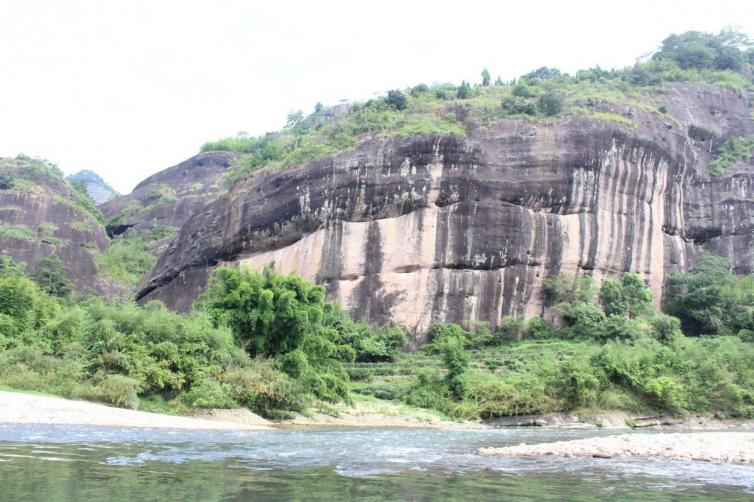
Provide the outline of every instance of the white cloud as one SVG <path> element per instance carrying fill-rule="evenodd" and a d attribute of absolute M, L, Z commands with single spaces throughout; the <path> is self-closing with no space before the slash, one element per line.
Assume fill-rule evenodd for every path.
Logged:
<path fill-rule="evenodd" d="M 557 66 L 568 72 L 588 66 L 620 67 L 632 64 L 636 57 L 655 48 L 668 33 L 696 29 L 714 32 L 727 25 L 737 25 L 754 34 L 754 5 L 739 1 L 677 3 L 641 0 L 618 6 L 604 2 L 476 2 L 355 2 L 125 1 L 121 2 L 10 0 L 0 3 L 0 156 L 12 156 L 19 152 L 47 157 L 69 173 L 84 168 L 95 170 L 122 192 L 128 192 L 138 181 L 197 152 L 203 142 L 243 130 L 256 134 L 281 127 L 287 112 L 299 108 L 309 111 L 315 102 L 334 103 L 341 99 L 363 99 L 388 89 L 422 82 L 477 80 L 483 66 L 508 79 L 542 65 Z"/>

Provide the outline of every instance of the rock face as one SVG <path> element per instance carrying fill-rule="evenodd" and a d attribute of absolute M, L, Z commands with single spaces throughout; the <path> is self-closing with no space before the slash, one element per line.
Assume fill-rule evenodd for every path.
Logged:
<path fill-rule="evenodd" d="M 96 268 L 94 257 L 108 246 L 108 240 L 102 227 L 93 216 L 77 205 L 72 195 L 71 187 L 59 176 L 33 160 L 0 159 L 0 252 L 16 260 L 27 264 L 26 273 L 33 273 L 42 258 L 52 254 L 57 255 L 68 269 L 70 278 L 78 289 L 96 288 Z"/>
<path fill-rule="evenodd" d="M 669 270 L 687 267 L 701 250 L 729 256 L 737 272 L 750 272 L 754 266 L 752 251 L 754 195 L 754 167 L 750 162 L 734 166 L 724 177 L 712 179 L 705 172 L 710 153 L 727 138 L 754 132 L 747 99 L 717 86 L 675 86 L 663 103 L 672 119 L 642 109 L 628 110 L 636 127 L 582 116 L 571 116 L 534 123 L 518 120 L 504 120 L 485 129 L 467 128 L 467 139 L 439 136 L 368 139 L 352 150 L 283 172 L 259 172 L 236 184 L 231 192 L 189 217 L 137 295 L 141 300 L 160 299 L 178 310 L 188 309 L 215 265 L 238 263 L 295 273 L 324 285 L 330 298 L 337 299 L 358 318 L 374 322 L 395 321 L 419 336 L 434 322 L 488 321 L 494 326 L 503 315 L 535 315 L 543 313 L 542 280 L 549 275 L 586 273 L 598 280 L 632 270 L 644 276 L 658 301 Z"/>
<path fill-rule="evenodd" d="M 98 204 L 103 204 L 117 195 L 116 191 L 105 182 L 99 175 L 92 171 L 88 170 L 82 170 L 65 178 L 70 182 L 79 182 L 83 183 L 89 196 Z"/>
<path fill-rule="evenodd" d="M 103 205 L 101 209 L 111 222 L 108 226 L 108 233 L 112 236 L 122 234 L 132 229 L 138 232 L 156 231 L 168 241 L 178 230 L 189 217 L 209 202 L 215 200 L 227 191 L 224 182 L 225 173 L 236 155 L 228 152 L 211 152 L 201 154 L 160 172 L 142 181 L 130 194 L 116 197 Z"/>

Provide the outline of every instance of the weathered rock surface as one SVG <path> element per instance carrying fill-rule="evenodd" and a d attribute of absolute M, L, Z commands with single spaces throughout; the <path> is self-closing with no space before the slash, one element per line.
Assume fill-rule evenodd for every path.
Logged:
<path fill-rule="evenodd" d="M 723 88 L 704 85 L 675 86 L 664 99 L 671 119 L 642 109 L 630 110 L 636 127 L 580 116 L 571 116 L 535 123 L 508 119 L 485 129 L 468 128 L 467 139 L 437 136 L 366 139 L 354 149 L 283 172 L 259 172 L 236 184 L 229 194 L 194 213 L 160 259 L 138 295 L 141 300 L 162 299 L 171 307 L 184 311 L 203 288 L 211 268 L 219 264 L 244 263 L 255 268 L 270 266 L 283 272 L 294 272 L 325 285 L 330 298 L 339 299 L 356 317 L 375 322 L 394 320 L 414 333 L 422 333 L 434 322 L 488 321 L 494 326 L 503 315 L 534 315 L 543 313 L 542 280 L 552 274 L 590 273 L 597 280 L 632 270 L 643 275 L 659 300 L 667 273 L 674 267 L 686 268 L 699 251 L 707 250 L 729 257 L 738 272 L 751 272 L 754 262 L 752 251 L 754 168 L 749 162 L 735 166 L 723 177 L 712 179 L 705 173 L 710 153 L 727 138 L 754 132 L 748 99 Z"/>
<path fill-rule="evenodd" d="M 117 195 L 117 192 L 102 179 L 99 175 L 92 171 L 88 170 L 82 170 L 65 178 L 70 182 L 79 182 L 83 183 L 89 196 L 98 204 L 103 204 Z"/>
<path fill-rule="evenodd" d="M 43 173 L 33 162 L 13 159 L 0 159 L 0 175 L 7 181 L 0 189 L 0 252 L 16 260 L 27 264 L 26 273 L 33 273 L 42 258 L 52 254 L 57 255 L 68 269 L 70 278 L 78 289 L 96 288 L 96 268 L 94 257 L 108 246 L 108 240 L 103 229 L 94 217 L 76 204 L 72 197 L 71 187 L 60 177 Z"/>
<path fill-rule="evenodd" d="M 200 154 L 177 165 L 164 170 L 142 181 L 130 194 L 116 197 L 102 205 L 102 210 L 111 222 L 108 226 L 108 232 L 112 237 L 129 231 L 144 232 L 157 231 L 157 237 L 165 237 L 156 249 L 163 249 L 187 219 L 206 204 L 218 198 L 227 192 L 224 181 L 225 174 L 235 156 L 229 152 L 210 152 Z"/>

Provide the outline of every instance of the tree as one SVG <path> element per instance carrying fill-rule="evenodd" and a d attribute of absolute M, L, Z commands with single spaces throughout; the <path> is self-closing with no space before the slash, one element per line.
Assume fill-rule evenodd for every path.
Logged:
<path fill-rule="evenodd" d="M 288 113 L 286 120 L 285 129 L 291 131 L 295 132 L 300 129 L 301 124 L 304 120 L 303 112 L 300 110 Z"/>
<path fill-rule="evenodd" d="M 490 86 L 491 78 L 489 71 L 485 68 L 484 68 L 481 73 L 482 81 L 482 85 L 486 87 L 486 86 Z"/>
<path fill-rule="evenodd" d="M 418 84 L 411 89 L 410 93 L 412 97 L 417 97 L 428 92 L 429 90 L 428 86 L 425 84 Z"/>
<path fill-rule="evenodd" d="M 664 307 L 667 313 L 680 319 L 684 333 L 692 335 L 717 335 L 736 334 L 741 330 L 752 329 L 754 322 L 751 315 L 754 310 L 754 282 L 751 277 L 736 277 L 729 269 L 729 265 L 726 259 L 709 255 L 701 255 L 689 273 L 674 272 L 670 274 Z"/>
<path fill-rule="evenodd" d="M 320 102 L 315 103 L 314 112 L 315 113 L 319 114 L 320 113 L 324 110 L 324 105 Z"/>
<path fill-rule="evenodd" d="M 651 310 L 651 305 L 652 297 L 651 292 L 647 289 L 643 278 L 635 273 L 625 273 L 621 283 L 623 297 L 625 302 L 627 317 L 634 318 L 641 314 Z"/>
<path fill-rule="evenodd" d="M 604 280 L 599 292 L 599 301 L 606 315 L 625 315 L 626 311 L 626 304 L 623 292 L 623 288 L 621 282 L 615 279 L 609 278 Z"/>
<path fill-rule="evenodd" d="M 285 372 L 300 382 L 307 391 L 322 399 L 332 401 L 349 400 L 348 376 L 342 365 L 342 361 L 353 361 L 355 354 L 353 347 L 340 343 L 337 329 L 323 323 L 325 311 L 324 289 L 293 275 L 281 275 L 269 269 L 261 273 L 243 267 L 239 269 L 223 268 L 217 269 L 212 277 L 207 289 L 198 302 L 208 315 L 215 326 L 226 326 L 230 328 L 236 340 L 252 356 L 275 357 Z"/>
<path fill-rule="evenodd" d="M 403 110 L 407 108 L 407 100 L 404 94 L 399 90 L 389 90 L 385 102 L 391 107 L 397 110 Z"/>
<path fill-rule="evenodd" d="M 503 86 L 503 81 L 502 81 L 500 76 L 499 75 L 495 81 L 494 85 L 497 86 Z"/>
<path fill-rule="evenodd" d="M 553 116 L 558 114 L 562 111 L 564 99 L 558 91 L 551 89 L 541 95 L 537 103 L 539 110 L 544 114 L 548 116 Z"/>
<path fill-rule="evenodd" d="M 32 277 L 33 279 L 45 293 L 60 297 L 66 297 L 70 295 L 73 289 L 73 285 L 69 277 L 68 269 L 56 255 L 50 255 L 41 259 Z"/>
<path fill-rule="evenodd" d="M 461 400 L 466 396 L 468 386 L 466 381 L 465 374 L 469 364 L 469 358 L 464 349 L 464 341 L 460 336 L 454 335 L 443 337 L 440 348 L 443 362 L 447 370 L 446 379 L 447 384 L 452 396 L 457 400 Z"/>
<path fill-rule="evenodd" d="M 658 60 L 669 60 L 675 62 L 683 69 L 707 69 L 741 71 L 747 61 L 747 51 L 752 49 L 752 43 L 746 34 L 735 30 L 727 29 L 717 34 L 695 31 L 690 31 L 677 35 L 673 34 L 663 40 L 660 50 L 654 54 L 653 59 Z"/>
<path fill-rule="evenodd" d="M 467 99 L 471 94 L 471 87 L 469 83 L 463 80 L 457 91 L 457 98 L 462 99 Z"/>
<path fill-rule="evenodd" d="M 512 95 L 518 97 L 526 98 L 534 96 L 534 94 L 530 87 L 526 83 L 525 81 L 520 81 L 513 87 L 512 91 Z"/>

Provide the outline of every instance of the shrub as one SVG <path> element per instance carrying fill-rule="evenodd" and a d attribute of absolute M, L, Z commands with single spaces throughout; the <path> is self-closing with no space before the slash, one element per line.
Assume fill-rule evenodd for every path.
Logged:
<path fill-rule="evenodd" d="M 66 297 L 70 295 L 73 289 L 73 284 L 69 277 L 68 269 L 56 255 L 50 255 L 41 259 L 32 277 L 44 292 L 59 297 Z"/>
<path fill-rule="evenodd" d="M 122 375 L 111 374 L 104 377 L 98 387 L 98 399 L 119 407 L 134 409 L 138 409 L 138 399 L 137 392 L 138 384 L 136 380 Z"/>
<path fill-rule="evenodd" d="M 520 81 L 514 85 L 511 92 L 513 96 L 517 97 L 526 98 L 533 97 L 534 93 L 531 89 L 526 83 L 525 81 Z"/>
<path fill-rule="evenodd" d="M 429 89 L 427 85 L 423 84 L 418 84 L 411 89 L 410 94 L 413 97 L 418 97 L 429 92 Z"/>
<path fill-rule="evenodd" d="M 749 157 L 754 149 L 754 136 L 740 138 L 730 138 L 720 147 L 708 165 L 708 171 L 715 176 L 721 176 L 725 174 L 726 170 L 734 164 Z"/>
<path fill-rule="evenodd" d="M 502 101 L 502 108 L 505 113 L 513 114 L 536 115 L 537 111 L 535 103 L 524 98 L 521 98 L 509 96 Z"/>
<path fill-rule="evenodd" d="M 251 367 L 231 370 L 222 376 L 222 381 L 229 386 L 229 394 L 234 401 L 268 418 L 277 418 L 288 415 L 289 411 L 303 411 L 308 404 L 309 399 L 300 387 L 285 373 L 276 369 L 275 364 L 270 360 L 255 359 Z"/>
<path fill-rule="evenodd" d="M 460 99 L 466 99 L 470 97 L 471 95 L 471 87 L 469 83 L 463 80 L 461 84 L 458 88 L 456 96 Z"/>
<path fill-rule="evenodd" d="M 147 242 L 139 236 L 118 236 L 111 241 L 107 249 L 95 258 L 99 273 L 110 279 L 123 282 L 134 286 L 138 284 L 144 274 L 151 269 L 155 261 L 154 256 L 149 252 Z"/>
<path fill-rule="evenodd" d="M 385 101 L 387 105 L 397 110 L 403 110 L 407 108 L 407 101 L 405 95 L 401 91 L 397 90 L 390 90 L 387 94 Z"/>
<path fill-rule="evenodd" d="M 188 392 L 183 395 L 183 399 L 191 408 L 231 408 L 237 405 L 230 396 L 229 385 L 220 383 L 213 379 L 207 378 L 202 381 L 197 385 L 192 387 Z"/>
<path fill-rule="evenodd" d="M 469 359 L 464 349 L 464 339 L 460 336 L 455 335 L 453 336 L 446 336 L 442 338 L 440 349 L 443 362 L 447 370 L 446 381 L 452 395 L 456 400 L 460 400 L 465 397 L 467 390 L 467 384 L 465 374 L 469 364 Z"/>
<path fill-rule="evenodd" d="M 538 99 L 537 104 L 538 109 L 546 116 L 553 116 L 558 114 L 563 110 L 564 99 L 561 93 L 555 90 L 551 89 L 543 93 Z"/>

